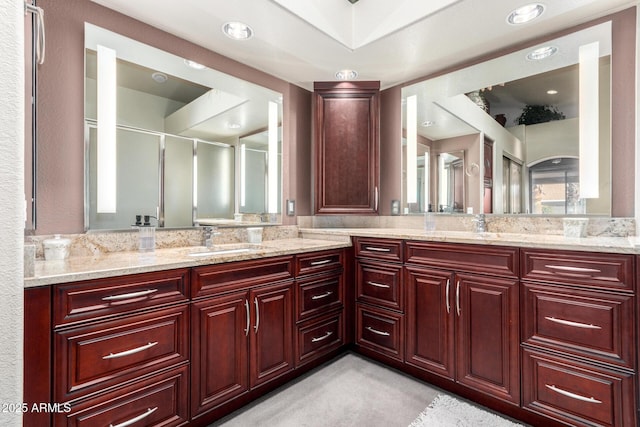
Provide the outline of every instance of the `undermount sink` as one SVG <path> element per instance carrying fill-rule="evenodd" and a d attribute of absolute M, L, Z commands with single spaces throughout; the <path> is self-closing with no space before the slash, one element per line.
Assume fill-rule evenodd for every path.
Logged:
<path fill-rule="evenodd" d="M 220 246 L 212 248 L 208 248 L 202 247 L 194 250 L 187 254 L 188 256 L 193 257 L 206 257 L 218 255 L 231 254 L 243 253 L 250 252 L 257 250 L 257 247 L 254 245 L 230 245 L 228 246 Z"/>

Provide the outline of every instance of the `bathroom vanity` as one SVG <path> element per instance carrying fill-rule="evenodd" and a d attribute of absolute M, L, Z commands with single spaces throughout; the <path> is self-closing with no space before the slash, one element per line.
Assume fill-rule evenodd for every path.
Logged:
<path fill-rule="evenodd" d="M 345 261 L 349 243 L 289 238 L 270 250 L 264 246 L 258 251 L 235 252 L 209 257 L 189 257 L 193 252 L 183 249 L 157 250 L 152 256 L 129 253 L 67 261 L 69 270 L 74 262 L 87 262 L 87 271 L 33 278 L 25 289 L 27 319 L 25 343 L 25 399 L 29 402 L 52 402 L 56 404 L 55 412 L 25 414 L 25 425 L 128 425 L 134 421 L 144 425 L 205 425 L 337 354 L 345 343 Z M 43 260 L 38 266 L 45 269 L 49 266 Z"/>
<path fill-rule="evenodd" d="M 579 425 L 636 426 L 637 339 L 634 332 L 636 321 L 636 255 L 630 254 L 525 248 L 510 246 L 355 237 L 357 304 L 356 346 L 360 352 L 425 380 L 535 425 Z M 402 295 L 399 305 L 391 302 Z"/>
<path fill-rule="evenodd" d="M 392 229 L 301 230 L 304 238 L 267 241 L 258 252 L 230 252 L 210 257 L 190 257 L 185 248 L 156 250 L 153 261 L 135 261 L 136 254 L 115 254 L 96 258 L 81 271 L 26 279 L 25 295 L 27 316 L 25 359 L 25 398 L 59 404 L 60 411 L 53 414 L 26 414 L 28 425 L 116 425 L 137 419 L 143 425 L 185 425 L 204 426 L 349 348 L 437 386 L 534 425 L 635 426 L 637 422 L 637 248 L 630 238 L 567 239 L 563 237 L 488 233 L 444 232 Z M 112 267 L 100 270 L 101 261 Z M 42 273 L 46 262 L 37 262 Z"/>

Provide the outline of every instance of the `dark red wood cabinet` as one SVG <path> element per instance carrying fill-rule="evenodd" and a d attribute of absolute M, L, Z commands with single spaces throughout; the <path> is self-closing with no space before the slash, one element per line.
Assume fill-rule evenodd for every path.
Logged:
<path fill-rule="evenodd" d="M 370 356 L 383 361 L 404 362 L 405 340 L 405 310 L 404 284 L 402 272 L 403 244 L 402 240 L 366 238 L 356 238 L 354 242 L 356 259 L 356 344 L 361 351 Z"/>
<path fill-rule="evenodd" d="M 191 409 L 192 416 L 195 417 L 249 391 L 248 333 L 251 328 L 251 320 L 248 313 L 249 297 L 247 292 L 238 292 L 218 297 L 213 297 L 192 303 L 191 313 L 193 344 L 192 354 Z"/>
<path fill-rule="evenodd" d="M 259 396 L 275 384 L 293 378 L 295 369 L 341 350 L 344 343 L 344 249 L 304 253 L 303 254 L 197 267 L 192 269 L 191 342 L 191 416 L 193 425 L 204 425 Z"/>
<path fill-rule="evenodd" d="M 283 280 L 284 272 L 293 272 L 293 256 L 264 260 L 264 269 L 259 261 L 241 262 L 223 265 L 197 267 L 192 270 L 192 281 L 195 288 L 208 290 L 192 303 L 192 317 L 191 410 L 193 418 L 198 418 L 257 387 L 294 369 L 293 344 L 293 274 Z M 280 277 L 276 282 L 270 282 L 269 277 Z M 235 270 L 238 274 L 228 274 L 228 270 Z M 273 266 L 281 267 L 273 270 Z"/>
<path fill-rule="evenodd" d="M 179 426 L 189 422 L 188 390 L 189 350 L 189 269 L 180 269 L 55 285 L 51 286 L 52 343 L 51 348 L 52 374 L 51 395 L 44 401 L 63 405 L 63 410 L 53 412 L 50 419 L 55 426 L 127 425 L 135 423 L 146 425 Z M 25 417 L 25 426 L 30 424 Z"/>
<path fill-rule="evenodd" d="M 315 214 L 374 214 L 378 213 L 379 193 L 379 82 L 315 82 L 314 87 L 314 111 L 315 177 Z"/>
<path fill-rule="evenodd" d="M 26 403 L 56 402 L 61 411 L 24 414 L 24 426 L 139 425 L 204 426 L 340 353 L 352 342 L 358 352 L 533 425 L 626 427 L 637 425 L 638 374 L 637 256 L 631 255 L 363 237 L 353 238 L 353 248 L 330 250 L 133 275 L 25 289 L 25 399 Z"/>
<path fill-rule="evenodd" d="M 489 263 L 485 248 L 471 245 L 456 245 L 422 242 L 406 242 L 405 281 L 407 288 L 407 338 L 406 363 L 502 400 L 518 405 L 520 399 L 519 326 L 519 310 L 518 263 L 517 250 L 512 248 L 494 248 L 490 251 L 496 255 Z"/>
<path fill-rule="evenodd" d="M 345 251 L 341 249 L 304 254 L 296 256 L 296 282 L 295 286 L 296 304 L 296 321 L 295 350 L 296 368 L 317 360 L 321 357 L 335 353 L 345 345 L 346 339 L 346 294 Z"/>
<path fill-rule="evenodd" d="M 407 302 L 407 331 L 406 335 L 407 347 L 406 363 L 451 380 L 455 379 L 455 312 L 453 288 L 454 278 L 451 272 L 432 269 L 424 267 L 406 267 Z"/>
<path fill-rule="evenodd" d="M 534 249 L 523 249 L 521 253 L 522 265 L 522 311 L 523 393 L 522 406 L 528 411 L 555 419 L 567 424 L 578 426 L 634 426 L 637 422 L 637 346 L 636 318 L 637 302 L 633 255 Z"/>

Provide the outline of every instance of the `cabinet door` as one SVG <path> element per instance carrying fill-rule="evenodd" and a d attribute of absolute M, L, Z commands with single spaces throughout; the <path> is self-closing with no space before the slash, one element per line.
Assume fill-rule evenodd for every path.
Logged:
<path fill-rule="evenodd" d="M 293 350 L 293 291 L 291 282 L 286 282 L 253 290 L 250 295 L 253 313 L 252 329 L 249 333 L 251 338 L 250 357 L 250 385 L 254 387 L 272 379 L 292 369 L 294 365 Z"/>
<path fill-rule="evenodd" d="M 192 390 L 191 394 L 192 416 L 196 416 L 225 402 L 247 391 L 249 387 L 248 378 L 248 336 L 250 332 L 250 305 L 248 292 L 241 292 L 196 302 L 192 306 Z"/>
<path fill-rule="evenodd" d="M 406 313 L 407 317 L 406 360 L 407 364 L 413 365 L 433 373 L 450 379 L 454 379 L 454 348 L 455 344 L 454 333 L 453 280 L 453 275 L 447 272 L 409 267 L 406 270 L 407 302 Z"/>
<path fill-rule="evenodd" d="M 518 284 L 517 280 L 486 277 L 468 274 L 455 274 L 456 282 L 454 300 L 456 315 L 457 345 L 457 368 L 456 377 L 459 383 L 510 402 L 519 403 L 519 343 Z"/>
<path fill-rule="evenodd" d="M 315 211 L 319 214 L 372 214 L 377 212 L 379 169 L 378 148 L 379 106 L 379 82 L 350 82 L 346 83 L 322 82 L 315 84 L 315 96 L 316 198 Z"/>

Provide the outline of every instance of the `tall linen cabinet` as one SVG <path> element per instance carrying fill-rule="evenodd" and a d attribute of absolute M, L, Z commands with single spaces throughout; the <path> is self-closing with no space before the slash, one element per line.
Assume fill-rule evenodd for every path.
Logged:
<path fill-rule="evenodd" d="M 361 81 L 363 82 L 315 82 L 314 89 L 315 197 L 314 214 L 377 214 L 379 206 L 379 82 Z"/>

